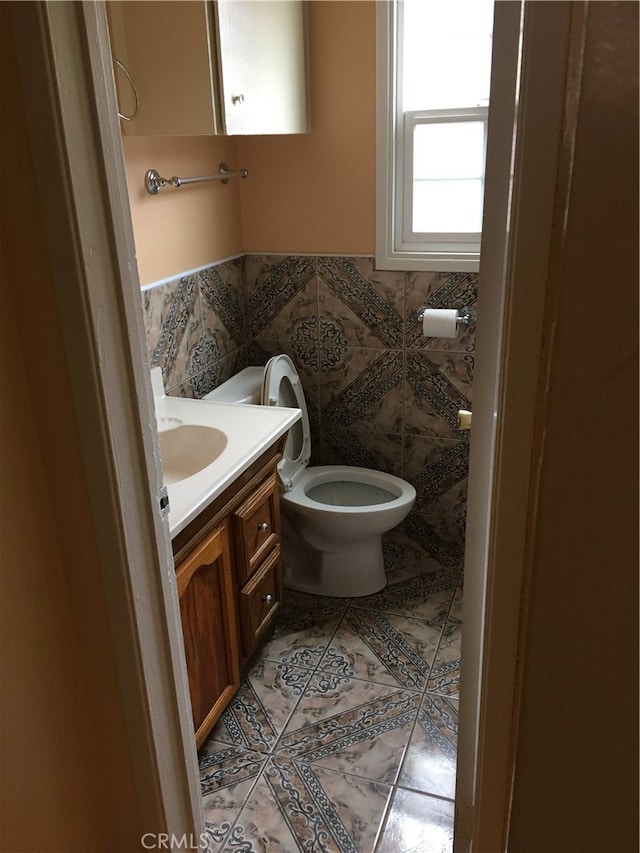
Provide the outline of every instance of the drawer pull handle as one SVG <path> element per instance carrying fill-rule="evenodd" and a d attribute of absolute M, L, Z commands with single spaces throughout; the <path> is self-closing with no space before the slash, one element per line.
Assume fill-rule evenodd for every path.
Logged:
<path fill-rule="evenodd" d="M 268 523 L 264 522 L 258 525 L 258 530 L 264 532 L 266 532 L 269 528 L 269 527 Z"/>
<path fill-rule="evenodd" d="M 267 604 L 269 604 L 271 603 L 273 599 L 271 594 L 268 594 L 263 597 L 263 602 Z"/>

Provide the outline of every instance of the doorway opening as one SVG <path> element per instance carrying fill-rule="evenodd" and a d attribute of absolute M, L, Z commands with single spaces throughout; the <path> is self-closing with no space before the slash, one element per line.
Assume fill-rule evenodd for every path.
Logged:
<path fill-rule="evenodd" d="M 156 471 L 155 477 L 159 484 L 159 464 L 157 446 L 148 427 L 152 408 L 148 378 L 144 376 L 140 360 L 135 358 L 135 347 L 140 348 L 142 339 L 139 323 L 134 319 L 136 311 L 131 293 L 126 291 L 126 283 L 131 281 L 131 275 L 127 268 L 133 245 L 130 239 L 126 251 L 127 239 L 131 236 L 126 234 L 127 227 L 121 228 L 122 224 L 118 216 L 117 209 L 123 210 L 126 196 L 126 183 L 121 165 L 118 165 L 119 173 L 109 188 L 110 195 L 106 193 L 100 200 L 99 210 L 108 210 L 114 213 L 111 249 L 115 248 L 115 257 L 120 252 L 118 262 L 119 266 L 113 279 L 125 284 L 124 291 L 115 298 L 115 309 L 110 315 L 113 319 L 114 327 L 123 337 L 113 345 L 113 352 L 119 353 L 123 351 L 122 342 L 128 339 L 134 351 L 134 356 L 127 370 L 122 371 L 124 378 L 122 387 L 126 389 L 125 399 L 123 408 L 126 412 L 126 400 L 136 400 L 139 409 L 136 413 L 144 439 L 144 449 L 142 453 L 138 449 L 138 454 L 148 468 Z M 166 731 L 170 733 L 172 726 L 181 732 L 179 741 L 183 747 L 183 771 L 176 774 L 176 778 L 185 779 L 193 769 L 190 765 L 190 752 L 185 735 L 187 730 L 188 711 L 186 707 L 185 678 L 184 669 L 180 667 L 180 655 L 175 653 L 176 638 L 180 636 L 174 608 L 172 613 L 170 584 L 167 580 L 166 570 L 170 565 L 170 554 L 165 530 L 155 521 L 150 521 L 152 514 L 150 513 L 145 523 L 147 531 L 153 530 L 157 549 L 160 542 L 161 553 L 156 561 L 155 565 L 160 568 L 159 575 L 163 578 L 160 587 L 152 577 L 145 578 L 147 583 L 155 589 L 155 596 L 160 592 L 160 598 L 165 604 L 156 612 L 143 616 L 138 613 L 129 626 L 131 636 L 137 635 L 141 624 L 146 624 L 145 620 L 153 622 L 160 632 L 160 623 L 163 619 L 167 626 L 165 637 L 158 639 L 145 648 L 146 653 L 152 649 L 161 654 L 167 643 L 173 650 L 167 660 L 168 682 L 173 688 L 169 702 L 173 709 L 173 719 L 166 718 Z M 191 820 L 194 825 L 203 818 L 195 799 L 184 792 L 190 790 L 193 795 L 193 787 L 189 788 L 188 784 L 177 792 L 172 784 L 166 766 L 162 771 L 162 738 L 156 738 L 155 746 L 151 748 L 149 754 L 155 762 L 154 776 L 161 791 L 160 799 L 165 803 L 164 820 L 169 813 L 176 822 L 176 826 L 187 825 L 189 821 L 187 812 L 191 814 Z M 97 49 L 92 58 L 91 83 L 93 90 L 89 103 L 105 104 L 111 109 L 114 105 L 113 96 L 101 85 L 100 80 L 108 79 L 106 70 L 110 68 L 110 58 L 108 48 L 104 41 L 104 22 L 91 21 L 91 13 L 84 9 L 82 16 L 82 26 L 80 30 L 86 34 L 93 26 L 92 35 L 97 36 Z M 467 727 L 469 748 L 473 747 L 473 758 L 467 766 L 468 777 L 475 780 L 477 773 L 475 757 L 477 753 L 478 713 L 486 713 L 487 708 L 481 706 L 479 685 L 481 666 L 486 668 L 489 655 L 485 654 L 484 661 L 478 661 L 477 678 L 478 683 L 469 702 L 471 724 Z M 63 43 L 68 50 L 69 42 L 77 47 L 78 35 L 77 23 L 68 12 L 57 12 L 48 20 L 53 34 L 54 51 L 61 50 Z M 117 136 L 117 126 L 114 133 L 114 128 L 104 116 L 99 116 L 93 128 L 97 136 L 104 141 L 111 135 L 109 142 L 113 145 Z M 94 183 L 99 183 L 109 172 L 113 164 L 106 159 L 103 150 L 109 150 L 108 144 L 101 150 L 94 146 L 96 153 L 95 162 L 102 165 L 95 171 L 99 179 Z M 109 393 L 105 393 L 106 382 L 104 373 L 95 379 L 96 398 L 102 397 L 109 399 Z M 147 671 L 148 663 L 140 653 L 136 654 L 132 649 L 122 649 L 123 660 L 129 655 L 140 662 L 143 671 Z M 479 576 L 480 594 L 476 601 L 484 605 L 484 580 L 487 566 L 483 565 Z M 159 695 L 166 699 L 167 695 L 158 682 L 154 685 L 152 677 L 146 686 L 147 693 L 157 690 Z M 124 445 L 139 448 L 140 443 L 130 430 L 123 439 Z M 500 317 L 503 304 L 503 293 L 499 292 L 495 307 L 496 317 Z M 72 174 L 70 182 L 73 193 L 79 194 L 78 174 Z M 484 633 L 484 625 L 475 638 L 479 640 L 475 654 L 478 659 Z M 476 807 L 477 799 L 474 794 L 468 802 L 462 804 L 470 809 Z M 97 321 L 98 310 L 91 320 L 91 328 L 101 330 L 100 325 Z M 100 300 L 88 293 L 88 303 L 97 308 Z M 112 430 L 114 425 L 111 420 L 114 416 L 110 411 L 106 419 L 108 430 Z M 489 360 L 487 369 L 495 376 L 497 360 L 491 364 Z M 507 644 L 508 653 L 515 655 L 516 643 Z M 74 36 L 65 39 L 61 38 L 64 29 L 63 24 L 68 28 L 66 35 L 71 32 Z M 170 802 L 181 802 L 182 811 L 171 808 Z M 504 253 L 497 251 L 496 257 L 500 256 L 503 272 L 504 270 Z M 177 767 L 180 763 L 180 756 L 173 751 L 173 755 Z M 113 470 L 119 473 L 118 460 L 113 460 Z M 486 512 L 491 512 L 484 495 L 482 505 L 486 507 Z M 487 423 L 492 422 L 493 412 L 488 412 Z M 73 109 L 70 105 L 63 100 L 63 109 Z M 542 19 L 545 14 L 531 12 L 533 20 L 539 14 Z M 512 121 L 508 137 L 511 141 L 513 126 Z M 508 596 L 511 604 L 518 599 L 517 594 L 515 598 Z M 79 66 L 82 62 L 81 52 L 78 51 Z M 513 164 L 512 158 L 507 158 L 509 167 Z M 130 711 L 134 717 L 137 711 L 133 707 Z M 125 579 L 126 584 L 131 584 L 131 577 Z M 541 24 L 537 34 L 542 32 L 544 28 Z M 125 526 L 124 539 L 129 535 Z M 122 316 L 126 317 L 126 324 L 122 324 Z M 457 781 L 460 788 L 460 771 Z M 70 138 L 65 138 L 65 143 L 70 143 Z M 123 488 L 127 488 L 125 477 Z M 504 228 L 501 235 L 504 242 Z M 151 601 L 158 601 L 152 595 Z M 467 623 L 465 618 L 465 631 L 467 631 Z M 509 196 L 506 190 L 502 195 Z M 191 758 L 193 758 L 193 749 L 191 749 Z M 502 814 L 506 813 L 506 804 Z M 482 480 L 486 485 L 489 480 Z M 561 84 L 557 90 L 562 91 Z M 474 413 L 477 420 L 477 409 Z M 500 4 L 506 6 L 516 4 Z M 112 387 L 118 386 L 116 381 Z M 501 772 L 506 769 L 503 765 Z M 103 291 L 108 292 L 106 286 Z M 110 298 L 113 302 L 113 293 Z M 481 617 L 477 620 L 482 623 Z M 145 434 L 145 421 L 147 425 Z M 108 433 L 113 437 L 113 432 Z M 467 683 L 472 683 L 470 678 Z M 110 150 L 116 150 L 113 146 Z M 458 836 L 464 838 L 463 834 Z"/>

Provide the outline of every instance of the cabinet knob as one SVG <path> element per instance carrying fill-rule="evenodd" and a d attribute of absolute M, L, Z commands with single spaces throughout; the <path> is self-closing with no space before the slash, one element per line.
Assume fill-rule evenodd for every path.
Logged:
<path fill-rule="evenodd" d="M 238 104 L 242 104 L 244 101 L 244 96 L 243 94 L 239 94 L 237 95 L 233 95 L 231 98 L 232 104 L 236 105 Z"/>
<path fill-rule="evenodd" d="M 269 528 L 269 527 L 268 523 L 264 522 L 258 525 L 258 530 L 264 532 L 266 532 Z"/>
<path fill-rule="evenodd" d="M 271 594 L 268 594 L 263 597 L 263 602 L 267 603 L 265 604 L 269 604 L 271 603 L 273 599 Z"/>

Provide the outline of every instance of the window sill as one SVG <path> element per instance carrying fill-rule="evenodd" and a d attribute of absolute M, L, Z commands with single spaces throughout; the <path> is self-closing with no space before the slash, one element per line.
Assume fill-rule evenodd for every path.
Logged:
<path fill-rule="evenodd" d="M 455 253 L 451 252 L 414 252 L 409 251 L 385 252 L 376 252 L 375 258 L 376 268 L 380 270 L 393 270 L 439 272 L 479 272 L 480 252 Z"/>

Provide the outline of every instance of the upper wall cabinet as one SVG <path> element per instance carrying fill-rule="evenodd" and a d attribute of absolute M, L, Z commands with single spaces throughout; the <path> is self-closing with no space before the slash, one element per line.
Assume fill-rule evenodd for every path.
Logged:
<path fill-rule="evenodd" d="M 306 7 L 302 0 L 183 0 L 176 2 L 145 0 L 108 3 L 109 22 L 119 109 L 122 116 L 134 116 L 130 120 L 122 119 L 121 124 L 125 135 L 143 136 L 286 134 L 308 132 Z"/>

